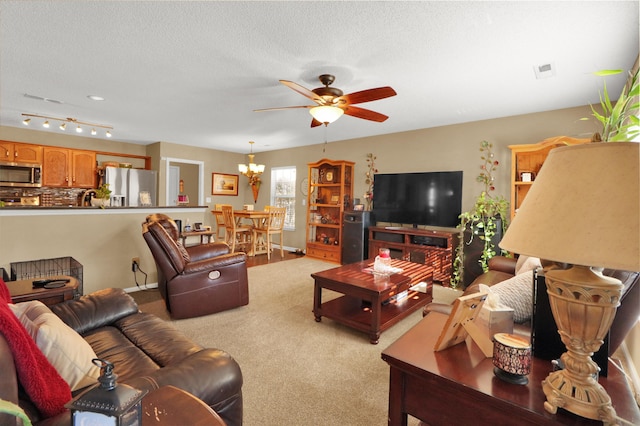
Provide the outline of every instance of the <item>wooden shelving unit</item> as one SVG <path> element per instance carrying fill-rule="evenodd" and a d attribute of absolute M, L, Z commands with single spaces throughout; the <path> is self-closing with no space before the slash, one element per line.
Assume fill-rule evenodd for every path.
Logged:
<path fill-rule="evenodd" d="M 512 220 L 521 205 L 541 168 L 550 151 L 555 148 L 563 146 L 584 144 L 590 142 L 590 139 L 579 139 L 562 136 L 547 139 L 541 142 L 534 144 L 510 145 L 511 155 L 511 192 L 510 215 Z"/>
<path fill-rule="evenodd" d="M 306 232 L 306 255 L 309 256 L 334 262 L 341 263 L 342 232 L 343 213 L 346 207 L 351 203 L 353 196 L 353 179 L 354 163 L 347 161 L 336 161 L 323 159 L 315 163 L 308 163 L 307 227 Z"/>

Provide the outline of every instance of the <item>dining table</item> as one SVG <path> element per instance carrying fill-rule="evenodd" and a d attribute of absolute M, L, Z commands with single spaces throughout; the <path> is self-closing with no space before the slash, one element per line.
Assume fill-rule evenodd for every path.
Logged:
<path fill-rule="evenodd" d="M 236 222 L 236 226 L 241 226 L 243 220 L 250 222 L 252 228 L 262 227 L 269 218 L 269 212 L 262 210 L 246 210 L 234 210 L 234 218 Z M 256 241 L 255 250 L 251 247 L 248 251 L 247 256 L 254 256 L 260 254 L 267 254 L 267 246 L 266 241 L 264 238 L 264 234 L 260 234 Z M 222 214 L 222 211 L 213 210 L 212 214 Z"/>

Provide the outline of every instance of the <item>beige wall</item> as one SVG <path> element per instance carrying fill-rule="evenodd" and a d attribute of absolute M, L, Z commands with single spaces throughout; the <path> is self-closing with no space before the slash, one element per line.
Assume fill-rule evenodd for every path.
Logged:
<path fill-rule="evenodd" d="M 496 156 L 501 164 L 496 174 L 496 194 L 509 198 L 510 156 L 508 145 L 535 143 L 549 137 L 564 135 L 575 137 L 588 137 L 596 128 L 593 122 L 579 120 L 591 115 L 590 107 L 584 106 L 575 108 L 495 119 L 329 143 L 325 146 L 323 142 L 324 132 L 318 129 L 318 144 L 292 149 L 256 153 L 256 161 L 267 165 L 256 208 L 269 204 L 270 167 L 296 166 L 298 185 L 307 174 L 307 164 L 323 158 L 355 161 L 355 197 L 361 197 L 365 189 L 366 154 L 370 152 L 377 156 L 376 166 L 380 173 L 426 171 L 463 170 L 463 210 L 470 209 L 483 186 L 475 181 L 480 169 L 479 142 L 485 140 L 493 143 Z M 98 139 L 0 126 L 0 139 L 145 155 L 152 156 L 152 168 L 159 171 L 159 204 L 166 204 L 166 158 L 204 162 L 204 195 L 212 200 L 206 204 L 210 210 L 214 204 L 225 203 L 240 209 L 244 204 L 253 204 L 252 194 L 245 177 L 239 176 L 239 196 L 211 196 L 211 172 L 237 174 L 237 164 L 246 162 L 246 155 L 163 142 L 158 142 L 145 147 Z M 298 189 L 295 232 L 285 232 L 285 245 L 294 248 L 305 248 L 305 208 L 302 204 L 302 195 Z M 213 216 L 207 213 L 200 220 L 206 225 L 215 225 Z M 86 248 L 82 246 L 70 248 L 70 255 Z M 0 257 L 0 262 L 9 262 L 7 258 Z M 327 134 L 332 135 L 329 127 Z"/>

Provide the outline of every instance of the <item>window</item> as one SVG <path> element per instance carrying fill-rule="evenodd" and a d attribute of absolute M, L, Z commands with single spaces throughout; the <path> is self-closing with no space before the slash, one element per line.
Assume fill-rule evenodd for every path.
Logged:
<path fill-rule="evenodd" d="M 295 207 L 296 201 L 295 197 L 296 191 L 296 169 L 293 165 L 292 167 L 275 167 L 271 169 L 271 205 L 279 207 L 287 207 L 284 229 L 289 230 L 295 230 Z"/>

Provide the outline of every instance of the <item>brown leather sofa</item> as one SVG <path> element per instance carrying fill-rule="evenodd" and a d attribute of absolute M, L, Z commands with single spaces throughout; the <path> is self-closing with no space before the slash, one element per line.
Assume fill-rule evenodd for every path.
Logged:
<path fill-rule="evenodd" d="M 143 236 L 149 247 L 154 258 L 158 272 L 158 287 L 168 310 L 175 319 L 189 318 L 206 315 L 249 304 L 249 299 L 246 257 L 245 253 L 230 253 L 227 243 L 215 243 L 203 244 L 185 248 L 180 241 L 178 228 L 175 222 L 166 215 L 155 214 L 147 217 L 143 225 Z"/>
<path fill-rule="evenodd" d="M 241 388 L 243 383 L 241 370 L 236 361 L 227 353 L 218 349 L 204 348 L 190 340 L 169 323 L 153 315 L 140 312 L 134 300 L 121 289 L 106 289 L 51 307 L 52 311 L 77 332 L 89 343 L 99 358 L 108 360 L 114 364 L 119 383 L 127 384 L 139 389 L 150 391 L 166 385 L 172 385 L 195 395 L 216 411 L 229 426 L 242 424 L 243 404 Z M 4 336 L 0 333 L 0 398 L 21 405 L 35 425 L 43 426 L 71 425 L 69 411 L 44 419 L 24 392 L 20 390 L 14 359 Z M 15 424 L 13 419 L 0 414 L 0 424 L 5 425 Z"/>
<path fill-rule="evenodd" d="M 608 336 L 609 353 L 614 353 L 637 322 L 640 314 L 640 273 L 609 269 L 604 269 L 603 274 L 620 280 L 623 285 L 623 291 L 621 299 L 621 304 L 618 308 Z M 500 256 L 494 256 L 488 263 L 489 270 L 474 279 L 464 292 L 465 295 L 472 294 L 478 292 L 480 283 L 492 286 L 513 277 L 515 273 L 517 259 Z M 433 311 L 449 313 L 451 309 L 451 305 L 443 305 L 435 303 L 430 303 L 424 308 L 423 315 Z"/>

